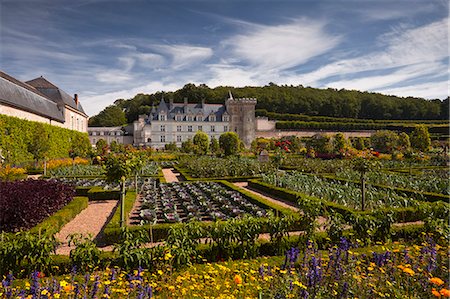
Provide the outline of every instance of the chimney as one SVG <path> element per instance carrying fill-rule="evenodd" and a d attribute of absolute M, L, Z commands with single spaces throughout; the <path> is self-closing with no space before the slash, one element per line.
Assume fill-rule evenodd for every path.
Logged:
<path fill-rule="evenodd" d="M 78 99 L 78 95 L 76 94 L 74 94 L 74 99 L 77 109 L 78 107 L 78 103 L 79 103 Z"/>

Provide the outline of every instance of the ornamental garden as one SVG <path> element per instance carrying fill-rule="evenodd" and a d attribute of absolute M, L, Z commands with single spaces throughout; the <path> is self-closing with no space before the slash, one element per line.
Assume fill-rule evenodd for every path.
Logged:
<path fill-rule="evenodd" d="M 43 126 L 18 145 L 8 147 L 2 142 L 4 160 L 0 168 L 0 252 L 1 298 L 442 298 L 449 297 L 449 224 L 448 146 L 432 142 L 422 127 L 409 135 L 381 130 L 369 138 L 347 140 L 342 134 L 332 136 L 318 135 L 311 138 L 256 139 L 250 149 L 243 148 L 236 134 L 229 133 L 212 142 L 202 135 L 178 149 L 170 146 L 164 151 L 100 144 L 91 149 L 79 136 L 76 142 L 66 144 L 66 153 L 39 134 Z"/>

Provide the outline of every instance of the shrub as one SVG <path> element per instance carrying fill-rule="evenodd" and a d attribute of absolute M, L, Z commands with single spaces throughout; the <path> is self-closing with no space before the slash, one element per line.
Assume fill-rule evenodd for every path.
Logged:
<path fill-rule="evenodd" d="M 0 230 L 7 231 L 14 231 L 20 229 L 29 229 L 57 211 L 71 201 L 75 193 L 74 188 L 68 185 L 54 181 L 34 180 L 25 180 L 27 181 L 5 182 L 0 182 L 1 197 L 0 198 Z"/>

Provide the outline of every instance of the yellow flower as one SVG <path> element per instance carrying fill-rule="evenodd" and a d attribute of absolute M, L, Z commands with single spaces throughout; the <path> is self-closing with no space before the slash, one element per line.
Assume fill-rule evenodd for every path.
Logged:
<path fill-rule="evenodd" d="M 412 276 L 416 273 L 410 268 L 406 268 L 406 267 L 402 269 L 403 271 L 404 272 Z"/>
<path fill-rule="evenodd" d="M 57 299 L 60 298 L 60 294 L 58 293 L 56 293 L 52 296 Z"/>
<path fill-rule="evenodd" d="M 47 296 L 49 293 L 49 291 L 45 289 L 41 291 L 41 295 Z"/>
<path fill-rule="evenodd" d="M 68 283 L 64 280 L 62 280 L 61 282 L 60 280 L 60 285 L 61 287 L 65 287 Z"/>
<path fill-rule="evenodd" d="M 430 283 L 434 284 L 435 285 L 439 286 L 445 283 L 444 282 L 442 279 L 441 279 L 437 277 L 432 277 L 434 278 L 430 278 Z"/>
<path fill-rule="evenodd" d="M 241 285 L 243 281 L 241 276 L 237 274 L 234 276 L 234 282 L 239 285 L 240 283 Z"/>
<path fill-rule="evenodd" d="M 165 254 L 164 259 L 165 260 L 167 261 L 168 260 L 171 258 L 172 258 L 172 256 L 170 252 L 169 252 Z"/>
<path fill-rule="evenodd" d="M 293 285 L 299 286 L 300 288 L 307 289 L 307 287 L 300 282 L 299 281 L 295 281 L 294 280 Z"/>

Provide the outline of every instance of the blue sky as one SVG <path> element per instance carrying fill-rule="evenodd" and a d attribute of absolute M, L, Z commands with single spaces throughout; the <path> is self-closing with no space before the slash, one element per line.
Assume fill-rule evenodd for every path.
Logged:
<path fill-rule="evenodd" d="M 92 116 L 119 98 L 131 98 L 136 94 L 175 90 L 189 83 L 204 83 L 211 87 L 220 85 L 243 86 L 265 85 L 269 82 L 325 88 L 330 87 L 374 91 L 389 94 L 443 99 L 448 96 L 448 69 L 449 63 L 448 16 L 448 0 L 337 0 L 261 1 L 213 0 L 207 1 L 145 0 L 77 0 L 0 0 L 0 69 L 24 82 L 42 75 L 70 94 L 77 93 L 87 113 Z"/>

